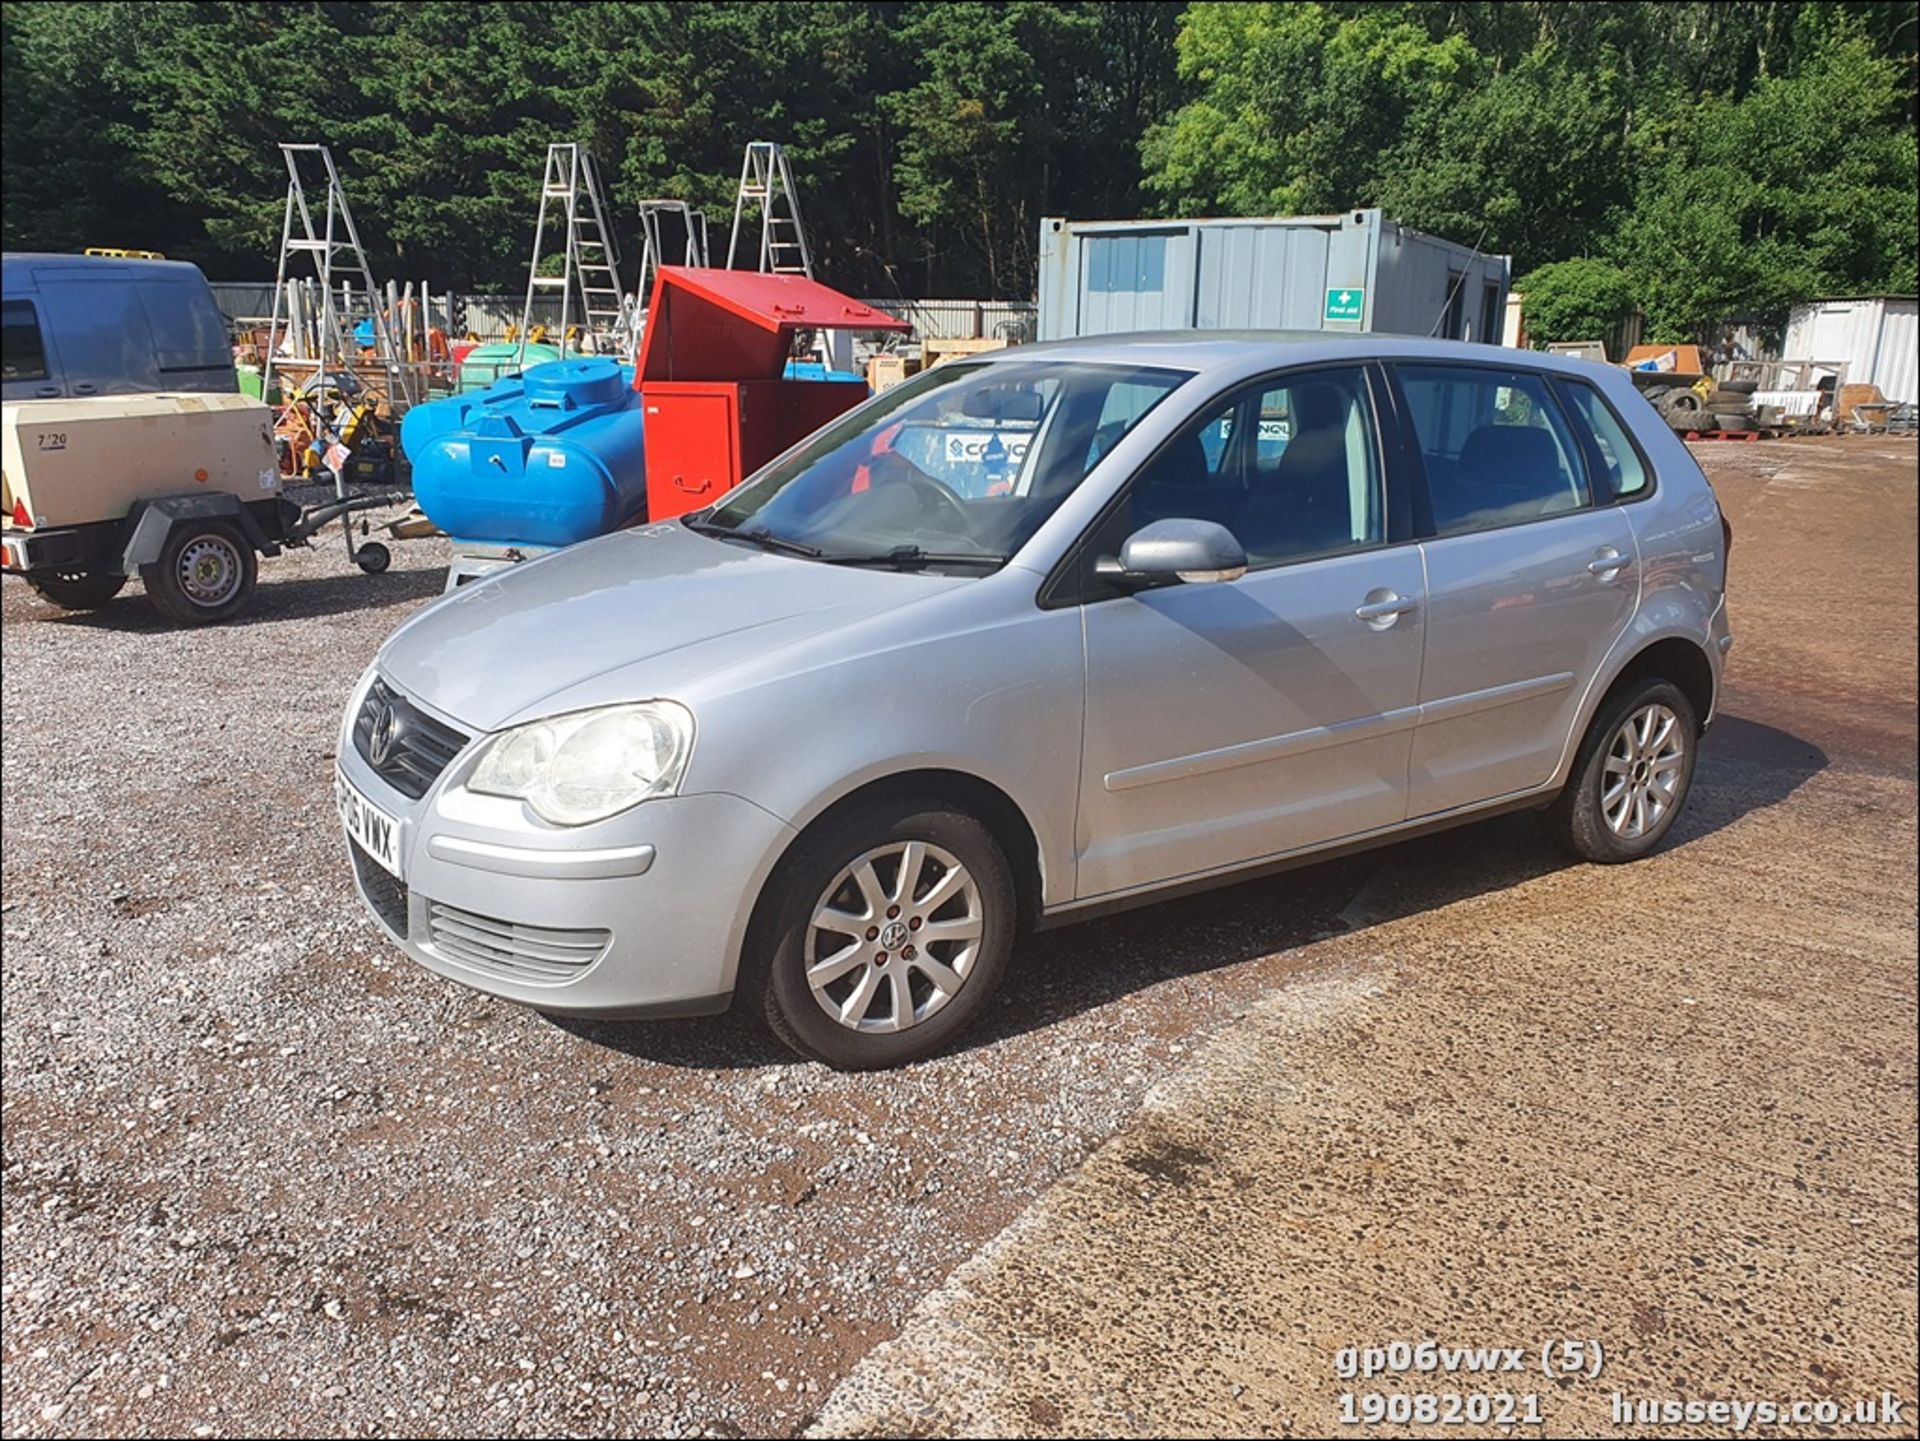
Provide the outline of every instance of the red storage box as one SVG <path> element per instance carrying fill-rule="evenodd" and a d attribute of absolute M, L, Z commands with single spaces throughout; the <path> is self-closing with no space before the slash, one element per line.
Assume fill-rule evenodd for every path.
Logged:
<path fill-rule="evenodd" d="M 869 392 L 863 381 L 783 379 L 795 331 L 803 329 L 909 330 L 908 324 L 801 276 L 662 266 L 652 296 L 634 382 L 643 400 L 649 520 L 660 520 L 711 504 L 767 461 L 863 400 Z"/>

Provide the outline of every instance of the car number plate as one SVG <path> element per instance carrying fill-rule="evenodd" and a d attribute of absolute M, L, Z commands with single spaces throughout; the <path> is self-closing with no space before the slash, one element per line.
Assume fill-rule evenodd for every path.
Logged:
<path fill-rule="evenodd" d="M 401 824 L 367 799 L 336 769 L 336 805 L 347 835 L 381 866 L 397 878 L 401 878 L 400 842 Z"/>

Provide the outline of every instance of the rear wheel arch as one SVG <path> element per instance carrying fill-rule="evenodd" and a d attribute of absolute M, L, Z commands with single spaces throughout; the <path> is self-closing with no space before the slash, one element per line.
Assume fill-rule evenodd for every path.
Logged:
<path fill-rule="evenodd" d="M 1595 709 L 1595 715 L 1624 687 L 1650 676 L 1669 680 L 1686 696 L 1702 729 L 1713 712 L 1716 693 L 1716 678 L 1706 651 L 1698 642 L 1686 637 L 1670 636 L 1654 641 L 1637 651 L 1614 677 Z"/>

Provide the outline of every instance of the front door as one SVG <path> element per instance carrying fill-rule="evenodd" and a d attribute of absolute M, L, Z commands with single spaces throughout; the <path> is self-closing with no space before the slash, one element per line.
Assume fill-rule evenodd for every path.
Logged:
<path fill-rule="evenodd" d="M 1579 445 L 1551 390 L 1536 373 L 1493 367 L 1404 364 L 1396 370 L 1424 468 L 1424 542 L 1428 591 L 1425 668 L 1409 780 L 1411 817 L 1426 816 L 1535 789 L 1552 779 L 1589 683 L 1633 616 L 1639 588 L 1638 549 L 1632 526 L 1607 492 L 1596 506 Z"/>
<path fill-rule="evenodd" d="M 1405 784 L 1422 659 L 1424 582 L 1417 546 L 1389 543 L 1381 443 L 1366 371 L 1357 366 L 1297 372 L 1255 384 L 1207 409 L 1142 470 L 1092 539 L 1088 559 L 1117 554 L 1127 534 L 1153 520 L 1177 517 L 1213 520 L 1231 529 L 1249 554 L 1249 572 L 1237 581 L 1178 584 L 1129 593 L 1095 591 L 1084 604 L 1087 698 L 1077 842 L 1079 897 L 1088 898 L 1195 876 L 1395 824 L 1406 814 Z"/>

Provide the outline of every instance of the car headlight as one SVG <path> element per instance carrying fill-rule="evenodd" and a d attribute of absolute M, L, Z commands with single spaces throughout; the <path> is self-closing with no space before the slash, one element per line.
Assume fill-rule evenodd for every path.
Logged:
<path fill-rule="evenodd" d="M 685 707 L 673 701 L 658 700 L 581 711 L 521 726 L 493 738 L 466 784 L 468 790 L 522 800 L 549 823 L 571 827 L 602 819 L 651 798 L 675 794 L 691 753 L 693 717 Z"/>

